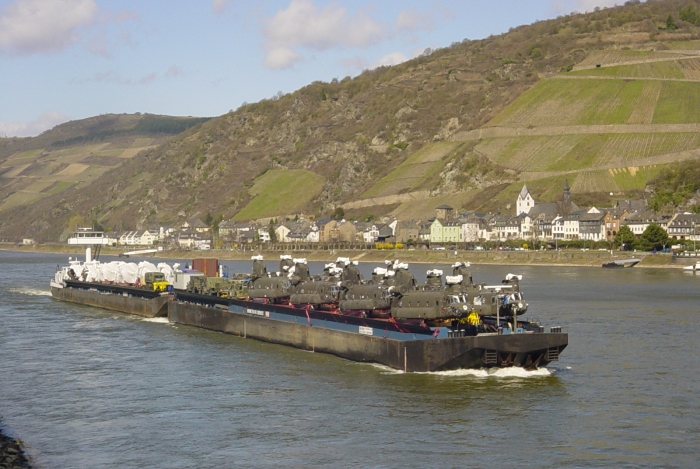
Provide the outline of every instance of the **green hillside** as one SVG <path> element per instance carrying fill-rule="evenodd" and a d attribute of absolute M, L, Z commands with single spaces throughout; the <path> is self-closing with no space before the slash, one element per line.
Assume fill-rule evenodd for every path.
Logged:
<path fill-rule="evenodd" d="M 256 178 L 250 192 L 252 199 L 233 219 L 238 220 L 244 220 L 278 216 L 302 212 L 305 206 L 322 190 L 324 178 L 311 172 L 302 170 L 270 170 L 260 177 Z"/>
<path fill-rule="evenodd" d="M 82 187 L 99 179 L 102 175 L 128 161 L 142 151 L 154 148 L 171 136 L 206 121 L 208 119 L 147 115 L 107 115 L 63 124 L 35 138 L 0 139 L 0 213 L 15 207 L 25 206 L 75 187 Z"/>
<path fill-rule="evenodd" d="M 520 171 L 558 171 L 602 167 L 623 167 L 637 164 L 651 158 L 700 148 L 700 134 L 693 132 L 671 132 L 667 133 L 645 133 L 575 134 L 562 135 L 502 138 L 491 138 L 483 140 L 474 148 L 500 165 Z"/>
<path fill-rule="evenodd" d="M 690 75 L 691 66 L 696 64 L 697 59 L 678 61 L 672 60 L 629 65 L 625 65 L 596 68 L 570 72 L 570 76 L 588 76 L 601 77 L 624 78 L 655 78 L 664 79 L 668 78 L 679 79 L 683 79 L 688 78 L 683 70 L 688 70 Z"/>
<path fill-rule="evenodd" d="M 444 166 L 450 154 L 458 148 L 461 144 L 450 142 L 430 144 L 411 154 L 408 158 L 389 174 L 381 179 L 371 188 L 362 194 L 361 198 L 368 198 L 398 194 L 414 190 L 418 190 L 428 181 L 436 176 Z"/>
<path fill-rule="evenodd" d="M 653 81 L 642 79 L 580 79 L 576 80 L 560 78 L 542 80 L 530 90 L 523 94 L 510 106 L 489 122 L 486 126 L 506 126 L 510 127 L 545 126 L 600 125 L 614 125 L 649 122 L 657 124 L 700 123 L 700 82 L 688 81 Z"/>

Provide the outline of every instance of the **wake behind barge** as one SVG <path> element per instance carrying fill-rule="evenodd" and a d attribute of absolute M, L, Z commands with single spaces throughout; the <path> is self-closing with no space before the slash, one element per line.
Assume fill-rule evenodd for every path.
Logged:
<path fill-rule="evenodd" d="M 277 303 L 265 298 L 239 298 L 208 294 L 179 289 L 169 293 L 152 291 L 128 286 L 106 285 L 102 282 L 86 282 L 79 280 L 68 280 L 59 285 L 52 281 L 52 295 L 57 299 L 151 317 L 166 316 L 170 322 L 291 346 L 306 350 L 331 354 L 355 361 L 377 363 L 408 372 L 423 372 L 467 368 L 482 368 L 515 366 L 532 369 L 545 366 L 556 359 L 568 344 L 568 335 L 556 326 L 547 331 L 537 324 L 518 320 L 514 329 L 513 323 L 503 322 L 503 327 L 476 330 L 452 325 L 445 327 L 429 327 L 422 321 L 412 322 L 361 314 L 340 314 L 337 310 L 319 309 L 309 305 L 296 305 L 289 302 Z M 490 318 L 484 316 L 484 321 L 488 323 Z"/>

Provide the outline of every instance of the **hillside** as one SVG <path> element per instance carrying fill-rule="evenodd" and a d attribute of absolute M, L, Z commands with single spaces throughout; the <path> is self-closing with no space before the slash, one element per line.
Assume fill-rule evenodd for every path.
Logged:
<path fill-rule="evenodd" d="M 149 115 L 105 115 L 60 125 L 34 138 L 20 138 L 0 139 L 0 213 L 15 208 L 19 210 L 42 199 L 71 191 L 90 184 L 111 169 L 117 169 L 142 151 L 155 148 L 169 137 L 207 120 L 195 118 L 179 118 Z"/>
<path fill-rule="evenodd" d="M 613 198 L 640 195 L 657 175 L 682 161 L 696 161 L 700 152 L 700 31 L 687 6 L 700 13 L 699 2 L 681 0 L 647 1 L 580 15 L 571 15 L 512 29 L 508 33 L 477 41 L 462 41 L 393 67 L 384 67 L 329 83 L 315 82 L 293 93 L 247 105 L 188 130 L 160 144 L 143 140 L 117 148 L 100 147 L 94 140 L 79 141 L 80 134 L 67 135 L 59 140 L 72 145 L 72 159 L 62 161 L 35 186 L 2 188 L 0 237 L 32 236 L 41 239 L 57 239 L 70 217 L 77 214 L 113 229 L 137 228 L 158 223 L 176 223 L 194 215 L 244 219 L 292 216 L 297 213 L 324 215 L 341 205 L 350 218 L 391 214 L 406 218 L 426 217 L 441 203 L 479 210 L 507 210 L 525 181 L 537 200 L 555 200 L 568 179 L 576 202 L 608 203 Z M 8 152 L 0 139 L 0 177 L 18 179 L 40 153 L 30 146 Z M 61 172 L 66 179 L 89 170 L 82 167 L 132 148 L 145 149 L 116 166 L 90 173 L 70 190 L 47 178 Z M 43 194 L 35 200 L 20 194 Z"/>

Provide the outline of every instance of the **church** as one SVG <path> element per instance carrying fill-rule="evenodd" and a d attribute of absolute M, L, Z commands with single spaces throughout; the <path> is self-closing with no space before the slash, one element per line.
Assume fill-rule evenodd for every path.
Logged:
<path fill-rule="evenodd" d="M 579 209 L 579 207 L 571 201 L 570 194 L 570 188 L 567 180 L 564 185 L 563 192 L 563 197 L 561 201 L 549 203 L 536 203 L 534 199 L 527 188 L 525 183 L 518 196 L 516 203 L 516 216 L 523 214 L 527 215 L 532 219 L 542 216 L 552 219 L 558 215 L 564 216 Z"/>

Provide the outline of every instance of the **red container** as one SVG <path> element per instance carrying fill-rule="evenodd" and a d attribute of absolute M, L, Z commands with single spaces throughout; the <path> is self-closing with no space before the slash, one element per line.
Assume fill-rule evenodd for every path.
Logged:
<path fill-rule="evenodd" d="M 192 268 L 203 273 L 208 277 L 217 277 L 219 269 L 218 263 L 218 259 L 205 258 L 201 258 L 197 259 L 193 259 Z"/>

